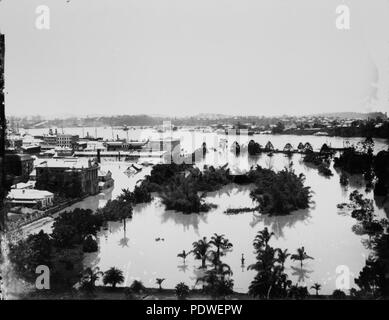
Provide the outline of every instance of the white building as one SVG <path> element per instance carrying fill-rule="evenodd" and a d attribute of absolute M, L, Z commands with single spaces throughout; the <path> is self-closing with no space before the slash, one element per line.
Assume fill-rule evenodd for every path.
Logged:
<path fill-rule="evenodd" d="M 13 207 L 17 206 L 32 207 L 37 206 L 43 209 L 47 208 L 53 205 L 54 194 L 50 192 L 41 190 L 31 189 L 11 189 L 8 195 L 7 200 L 8 204 Z"/>
<path fill-rule="evenodd" d="M 147 149 L 151 151 L 163 151 L 171 153 L 179 153 L 181 149 L 180 140 L 181 139 L 175 138 L 161 138 L 163 139 L 159 139 L 151 140 L 149 141 L 145 148 L 147 151 Z"/>

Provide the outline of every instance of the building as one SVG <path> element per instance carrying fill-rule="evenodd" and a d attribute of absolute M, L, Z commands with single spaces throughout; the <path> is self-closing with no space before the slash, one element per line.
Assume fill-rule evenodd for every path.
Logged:
<path fill-rule="evenodd" d="M 44 144 L 46 145 L 55 146 L 57 143 L 57 135 L 49 134 L 47 135 L 43 135 L 41 139 L 42 139 Z"/>
<path fill-rule="evenodd" d="M 76 148 L 78 140 L 79 140 L 79 136 L 78 135 L 62 134 L 58 134 L 56 140 L 56 145 L 59 147 L 65 147 L 73 149 Z"/>
<path fill-rule="evenodd" d="M 98 172 L 98 181 L 99 191 L 101 191 L 113 187 L 114 183 L 114 181 L 112 177 L 112 173 L 109 171 L 107 172 L 100 170 Z"/>
<path fill-rule="evenodd" d="M 104 143 L 105 146 L 107 151 L 120 151 L 125 150 L 124 145 L 125 143 L 122 141 L 108 141 Z"/>
<path fill-rule="evenodd" d="M 6 147 L 9 148 L 7 149 L 12 148 L 16 150 L 19 150 L 23 145 L 23 140 L 21 136 L 16 134 L 9 134 L 8 136 L 7 134 Z"/>
<path fill-rule="evenodd" d="M 180 139 L 170 138 L 162 138 L 164 139 L 150 140 L 145 148 L 151 151 L 163 151 L 171 153 L 180 153 L 181 150 Z"/>
<path fill-rule="evenodd" d="M 85 195 L 94 195 L 99 192 L 98 183 L 98 175 L 99 165 L 91 160 L 74 158 L 67 158 L 63 159 L 49 159 L 36 166 L 36 188 L 42 190 L 47 190 L 51 192 L 60 194 L 69 198 L 76 198 Z"/>
<path fill-rule="evenodd" d="M 34 159 L 31 155 L 23 154 L 6 154 L 5 161 L 5 171 L 11 183 L 14 184 L 22 182 L 28 182 L 30 173 L 34 170 Z"/>
<path fill-rule="evenodd" d="M 13 189 L 34 189 L 35 187 L 35 181 L 31 181 L 31 180 L 27 182 L 21 182 L 16 184 L 11 187 Z"/>
<path fill-rule="evenodd" d="M 57 147 L 54 149 L 54 153 L 59 157 L 69 157 L 73 155 L 73 149 L 68 147 Z"/>
<path fill-rule="evenodd" d="M 41 209 L 45 209 L 51 207 L 53 203 L 54 194 L 50 192 L 46 191 L 31 189 L 11 189 L 5 202 L 12 208 L 17 206 L 28 207 L 33 207 Z"/>
<path fill-rule="evenodd" d="M 40 153 L 41 151 L 41 146 L 39 145 L 30 145 L 26 146 L 22 146 L 21 148 L 21 152 L 22 150 L 23 154 L 29 154 L 31 155 L 36 154 L 36 155 Z"/>

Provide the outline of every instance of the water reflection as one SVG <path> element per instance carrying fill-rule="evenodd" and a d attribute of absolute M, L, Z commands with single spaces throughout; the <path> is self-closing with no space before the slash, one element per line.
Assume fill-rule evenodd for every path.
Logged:
<path fill-rule="evenodd" d="M 119 241 L 119 245 L 123 248 L 124 247 L 128 247 L 129 240 L 130 240 L 126 235 L 126 228 L 123 228 L 124 233 L 123 234 L 123 239 L 122 237 Z"/>
<path fill-rule="evenodd" d="M 291 266 L 290 268 L 293 270 L 292 275 L 293 276 L 297 277 L 297 282 L 300 283 L 300 282 L 305 284 L 306 280 L 310 279 L 309 273 L 310 274 L 314 272 L 313 270 L 305 269 L 304 268 Z"/>
<path fill-rule="evenodd" d="M 172 221 L 177 225 L 183 227 L 183 230 L 186 231 L 190 230 L 192 228 L 198 236 L 199 234 L 199 227 L 201 223 L 207 223 L 207 217 L 208 213 L 190 214 L 185 214 L 171 210 L 163 210 L 163 212 L 161 216 L 161 222 L 163 223 L 167 223 L 171 221 Z"/>
<path fill-rule="evenodd" d="M 263 224 L 267 227 L 274 232 L 274 236 L 277 238 L 284 238 L 285 236 L 283 230 L 286 228 L 292 228 L 296 223 L 301 222 L 307 225 L 310 223 L 310 209 L 303 209 L 295 211 L 288 215 L 277 216 L 263 215 L 259 215 L 253 214 L 253 218 L 251 222 L 250 221 L 250 225 L 253 229 L 259 222 Z"/>
<path fill-rule="evenodd" d="M 184 273 L 189 269 L 188 265 L 184 263 L 185 264 L 179 265 L 178 264 L 177 268 L 180 272 L 184 272 Z"/>

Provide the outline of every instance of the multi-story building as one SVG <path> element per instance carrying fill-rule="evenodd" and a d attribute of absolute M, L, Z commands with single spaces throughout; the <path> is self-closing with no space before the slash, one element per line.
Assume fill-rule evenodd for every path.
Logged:
<path fill-rule="evenodd" d="M 43 143 L 47 145 L 54 146 L 57 144 L 57 135 L 49 134 L 47 135 L 43 135 L 41 139 L 43 140 Z"/>
<path fill-rule="evenodd" d="M 67 197 L 74 198 L 85 195 L 96 195 L 99 191 L 98 182 L 98 175 L 99 165 L 91 160 L 72 158 L 68 159 L 49 159 L 36 166 L 36 188 L 42 190 L 47 190 L 51 192 L 61 194 Z"/>
<path fill-rule="evenodd" d="M 74 149 L 76 146 L 79 139 L 79 136 L 77 135 L 63 134 L 58 134 L 56 140 L 56 145 L 60 147 L 65 147 Z"/>
<path fill-rule="evenodd" d="M 32 156 L 25 154 L 6 154 L 5 161 L 5 172 L 7 176 L 10 183 L 14 184 L 22 182 L 28 182 L 30 173 L 34 170 L 34 159 Z"/>

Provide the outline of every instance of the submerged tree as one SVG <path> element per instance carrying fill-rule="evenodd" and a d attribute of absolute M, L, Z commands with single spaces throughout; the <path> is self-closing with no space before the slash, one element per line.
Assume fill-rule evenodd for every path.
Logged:
<path fill-rule="evenodd" d="M 191 250 L 188 252 L 187 253 L 184 249 L 181 253 L 177 254 L 177 257 L 182 258 L 185 265 L 185 261 L 188 255 L 192 253 L 192 250 Z"/>
<path fill-rule="evenodd" d="M 190 290 L 188 286 L 183 282 L 181 282 L 176 285 L 175 290 L 177 297 L 180 300 L 185 300 L 186 298 L 189 294 Z"/>
<path fill-rule="evenodd" d="M 206 237 L 204 237 L 198 241 L 193 243 L 193 248 L 192 252 L 194 255 L 195 259 L 201 260 L 202 264 L 201 263 L 201 268 L 206 268 L 206 261 L 209 257 L 209 250 L 211 246 L 210 242 L 208 242 Z"/>
<path fill-rule="evenodd" d="M 282 268 L 284 268 L 284 265 L 288 257 L 291 256 L 291 255 L 292 254 L 288 253 L 288 249 L 283 249 L 285 250 L 279 249 L 277 251 L 277 260 L 281 265 Z"/>
<path fill-rule="evenodd" d="M 295 261 L 300 261 L 301 269 L 303 266 L 303 261 L 309 259 L 314 259 L 314 258 L 306 254 L 304 247 L 302 247 L 297 249 L 297 254 L 295 254 L 291 255 L 291 259 Z"/>
<path fill-rule="evenodd" d="M 314 283 L 314 285 L 310 287 L 312 288 L 310 289 L 314 289 L 316 293 L 316 296 L 318 296 L 319 292 L 321 289 L 321 285 L 318 283 Z"/>
<path fill-rule="evenodd" d="M 204 275 L 197 280 L 203 282 L 203 289 L 205 293 L 210 294 L 214 298 L 224 297 L 232 293 L 233 293 L 233 288 L 232 271 L 229 265 L 221 261 L 221 257 L 225 255 L 228 250 L 233 246 L 227 238 L 225 238 L 225 235 L 219 235 L 215 233 L 211 238 L 211 241 L 207 243 L 213 248 L 210 251 L 210 258 L 214 266 L 212 269 L 205 271 Z"/>
<path fill-rule="evenodd" d="M 103 278 L 103 283 L 104 285 L 109 284 L 111 284 L 114 289 L 118 283 L 119 284 L 123 283 L 125 279 L 124 278 L 123 271 L 120 270 L 114 267 L 113 267 L 105 271 Z"/>
<path fill-rule="evenodd" d="M 262 230 L 258 231 L 258 232 L 254 240 L 254 248 L 257 250 L 264 246 L 267 246 L 272 236 L 274 236 L 274 232 L 269 232 L 267 227 L 266 227 Z"/>
<path fill-rule="evenodd" d="M 220 262 L 220 258 L 225 255 L 227 250 L 230 250 L 233 246 L 231 242 L 226 238 L 224 234 L 220 235 L 219 235 L 215 233 L 211 238 L 210 242 L 208 242 L 216 248 L 217 249 L 212 251 L 213 256 L 214 256 L 213 260 L 215 260 L 213 262 L 215 266 Z"/>
<path fill-rule="evenodd" d="M 288 256 L 287 251 L 272 247 L 268 244 L 272 235 L 266 228 L 263 230 L 258 232 L 253 244 L 256 252 L 256 262 L 248 267 L 248 269 L 258 271 L 254 279 L 249 286 L 249 294 L 255 297 L 266 299 L 275 298 L 284 298 L 288 296 L 288 291 L 292 284 L 284 270 L 284 263 Z"/>
<path fill-rule="evenodd" d="M 160 292 L 161 290 L 162 292 L 162 283 L 167 279 L 163 278 L 156 278 L 156 283 L 158 284 Z"/>

